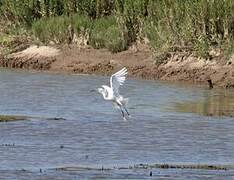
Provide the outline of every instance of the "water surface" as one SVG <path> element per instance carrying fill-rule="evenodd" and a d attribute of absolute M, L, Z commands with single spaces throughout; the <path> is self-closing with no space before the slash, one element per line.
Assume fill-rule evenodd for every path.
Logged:
<path fill-rule="evenodd" d="M 131 178 L 140 179 L 149 178 L 149 171 L 153 171 L 153 176 L 160 178 L 185 179 L 191 178 L 228 177 L 234 176 L 233 171 L 183 170 L 176 170 L 144 169 L 135 171 L 131 170 L 91 171 L 55 171 L 57 167 L 79 166 L 94 167 L 127 167 L 131 165 L 142 163 L 165 163 L 188 164 L 221 164 L 225 165 L 234 164 L 234 123 L 233 119 L 234 95 L 233 91 L 217 90 L 210 90 L 205 87 L 189 86 L 182 84 L 171 84 L 160 82 L 128 79 L 126 84 L 121 90 L 123 95 L 130 98 L 128 107 L 132 117 L 127 121 L 123 121 L 120 114 L 109 102 L 105 102 L 100 95 L 89 91 L 109 82 L 109 77 L 85 75 L 58 75 L 34 73 L 29 73 L 20 71 L 0 70 L 0 92 L 1 96 L 0 107 L 0 114 L 9 115 L 19 115 L 32 117 L 30 121 L 20 121 L 0 123 L 0 173 L 7 177 L 27 179 L 31 177 L 38 177 L 63 179 L 82 178 Z M 54 116 L 64 118 L 60 120 L 53 120 Z M 4 146 L 8 144 L 13 146 Z"/>

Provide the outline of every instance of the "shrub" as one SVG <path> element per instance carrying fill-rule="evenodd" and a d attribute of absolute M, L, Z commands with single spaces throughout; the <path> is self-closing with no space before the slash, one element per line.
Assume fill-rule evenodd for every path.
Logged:
<path fill-rule="evenodd" d="M 116 21 L 115 17 L 102 17 L 104 18 L 96 19 L 94 22 L 93 27 L 91 31 L 90 38 L 90 44 L 95 48 L 106 48 L 113 52 L 118 52 L 126 49 L 124 39 Z"/>
<path fill-rule="evenodd" d="M 72 18 L 72 22 L 71 22 L 76 34 L 79 34 L 86 30 L 90 30 L 92 26 L 92 21 L 89 17 L 81 15 L 76 14 L 76 16 L 75 14 Z"/>
<path fill-rule="evenodd" d="M 60 17 L 55 17 L 43 19 L 41 19 L 37 21 L 32 24 L 32 30 L 33 34 L 37 37 L 43 42 L 47 42 L 52 41 L 56 43 L 63 43 L 67 41 L 68 37 L 68 28 L 70 24 L 70 22 L 69 17 L 65 16 L 58 16 Z"/>

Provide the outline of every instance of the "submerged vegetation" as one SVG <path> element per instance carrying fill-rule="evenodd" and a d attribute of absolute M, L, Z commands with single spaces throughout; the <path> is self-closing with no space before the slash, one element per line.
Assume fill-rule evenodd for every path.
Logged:
<path fill-rule="evenodd" d="M 20 116 L 8 115 L 0 115 L 0 122 L 6 122 L 15 121 L 24 120 L 28 120 L 28 117 L 24 116 Z"/>
<path fill-rule="evenodd" d="M 24 0 L 17 1 L 13 0 L 2 0 L 0 3 L 0 14 L 1 18 L 0 27 L 0 45 L 7 45 L 11 43 L 16 36 L 29 37 L 33 40 L 39 41 L 45 43 L 54 43 L 58 44 L 69 43 L 78 43 L 82 38 L 83 45 L 88 44 L 96 48 L 107 48 L 113 52 L 117 52 L 125 50 L 135 42 L 148 43 L 158 57 L 162 59 L 169 52 L 183 51 L 188 51 L 208 59 L 210 50 L 217 49 L 221 50 L 224 54 L 229 55 L 234 52 L 234 0 L 228 0 L 223 1 L 217 0 L 192 0 L 188 1 L 178 0 L 97 0 Z"/>
<path fill-rule="evenodd" d="M 231 170 L 234 168 L 233 165 L 223 165 L 205 164 L 137 164 L 132 166 L 118 167 L 97 167 L 79 166 L 61 167 L 55 168 L 56 171 L 74 171 L 89 170 L 108 171 L 114 170 L 133 169 L 135 170 L 140 169 L 194 169 L 213 170 Z"/>

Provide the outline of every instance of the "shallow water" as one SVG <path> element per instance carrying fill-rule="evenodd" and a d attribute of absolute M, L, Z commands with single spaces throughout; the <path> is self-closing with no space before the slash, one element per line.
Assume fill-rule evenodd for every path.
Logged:
<path fill-rule="evenodd" d="M 105 171 L 92 170 L 72 171 L 55 171 L 56 167 L 82 166 L 91 167 L 121 167 L 142 163 L 204 164 L 234 164 L 234 122 L 232 117 L 234 108 L 234 95 L 233 91 L 217 90 L 210 90 L 205 87 L 189 86 L 182 84 L 171 84 L 160 82 L 128 79 L 126 84 L 121 90 L 122 94 L 130 98 L 128 107 L 132 117 L 127 121 L 123 121 L 119 112 L 109 103 L 104 101 L 99 94 L 89 91 L 109 82 L 108 77 L 84 75 L 58 75 L 34 73 L 28 73 L 20 71 L 0 70 L 0 92 L 1 96 L 0 107 L 0 114 L 19 115 L 32 117 L 30 121 L 0 122 L 0 174 L 11 179 L 17 177 L 22 179 L 41 178 L 71 179 L 80 178 L 99 178 L 116 179 L 125 178 L 140 179 L 149 178 L 149 171 L 153 171 L 153 176 L 158 178 L 187 179 L 192 177 L 197 178 L 205 178 L 234 177 L 233 171 L 184 170 L 166 169 L 117 170 Z M 60 117 L 65 119 L 57 120 L 47 118 Z M 14 144 L 14 146 L 5 146 L 5 144 Z M 42 173 L 38 172 L 41 168 Z"/>

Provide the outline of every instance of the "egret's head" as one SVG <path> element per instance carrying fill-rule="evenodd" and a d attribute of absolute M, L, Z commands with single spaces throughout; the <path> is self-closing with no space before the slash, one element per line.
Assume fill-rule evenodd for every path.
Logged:
<path fill-rule="evenodd" d="M 100 88 L 98 88 L 98 92 L 101 94 L 105 93 L 104 92 L 104 88 L 102 87 Z"/>

